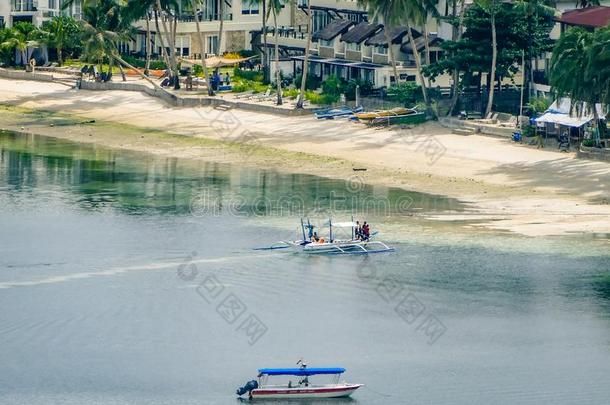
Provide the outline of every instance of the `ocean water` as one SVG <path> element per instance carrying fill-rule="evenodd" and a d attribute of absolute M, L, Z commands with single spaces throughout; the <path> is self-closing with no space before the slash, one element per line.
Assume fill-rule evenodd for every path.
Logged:
<path fill-rule="evenodd" d="M 311 366 L 343 366 L 348 370 L 343 379 L 366 384 L 348 400 L 330 401 L 369 404 L 406 403 L 421 404 L 604 404 L 610 402 L 610 252 L 607 240 L 579 238 L 528 238 L 470 230 L 425 220 L 423 213 L 469 212 L 467 203 L 441 197 L 366 185 L 356 175 L 347 182 L 240 167 L 151 156 L 40 137 L 1 132 L 0 143 L 0 404 L 238 404 L 234 391 L 265 367 L 291 367 L 302 357 Z M 311 257 L 285 252 L 252 250 L 279 240 L 300 238 L 300 217 L 308 218 L 324 234 L 326 220 L 368 220 L 395 252 L 368 256 Z"/>

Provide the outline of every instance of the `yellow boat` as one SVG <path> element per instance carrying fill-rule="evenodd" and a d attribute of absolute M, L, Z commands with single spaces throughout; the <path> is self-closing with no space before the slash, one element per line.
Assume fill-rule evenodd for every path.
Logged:
<path fill-rule="evenodd" d="M 354 116 L 360 120 L 373 120 L 377 118 L 399 116 L 413 114 L 416 112 L 415 110 L 406 108 L 399 107 L 388 110 L 384 110 L 364 113 L 356 113 Z"/>

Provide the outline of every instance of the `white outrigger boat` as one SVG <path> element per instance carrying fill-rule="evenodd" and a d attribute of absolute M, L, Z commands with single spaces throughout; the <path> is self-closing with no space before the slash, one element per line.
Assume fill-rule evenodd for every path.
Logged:
<path fill-rule="evenodd" d="M 380 241 L 373 240 L 373 237 L 379 232 L 374 232 L 366 239 L 362 239 L 356 238 L 355 232 L 357 228 L 357 224 L 353 222 L 333 222 L 329 219 L 328 223 L 329 231 L 329 235 L 328 239 L 320 238 L 317 242 L 314 238 L 313 230 L 315 226 L 311 225 L 308 219 L 307 224 L 301 219 L 301 226 L 303 239 L 295 241 L 279 241 L 268 247 L 258 248 L 254 250 L 266 250 L 289 249 L 297 252 L 311 254 L 366 254 L 388 252 L 394 251 L 394 248 L 387 245 Z M 351 237 L 347 239 L 337 239 L 333 238 L 333 228 L 351 228 Z M 308 237 L 306 237 L 306 228 L 308 231 Z"/>
<path fill-rule="evenodd" d="M 241 396 L 247 394 L 249 399 L 293 399 L 316 398 L 340 398 L 349 396 L 364 384 L 353 384 L 345 382 L 339 382 L 340 377 L 346 370 L 340 367 L 324 368 L 309 368 L 303 366 L 300 368 L 267 368 L 259 369 L 258 380 L 251 380 L 237 390 L 236 395 Z M 269 384 L 269 376 L 291 376 L 302 377 L 295 382 L 289 381 L 283 384 Z M 308 377 L 315 375 L 333 375 L 333 381 L 328 384 L 311 384 Z"/>

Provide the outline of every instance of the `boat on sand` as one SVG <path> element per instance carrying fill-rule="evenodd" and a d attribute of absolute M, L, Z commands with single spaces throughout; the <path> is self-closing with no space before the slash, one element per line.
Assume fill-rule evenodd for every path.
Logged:
<path fill-rule="evenodd" d="M 370 121 L 378 118 L 389 117 L 403 116 L 417 113 L 418 112 L 414 109 L 400 107 L 392 109 L 358 113 L 354 114 L 357 119 L 361 121 Z"/>

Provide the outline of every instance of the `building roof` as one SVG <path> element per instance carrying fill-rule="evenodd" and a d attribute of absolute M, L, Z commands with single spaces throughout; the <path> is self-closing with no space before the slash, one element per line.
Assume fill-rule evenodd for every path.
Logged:
<path fill-rule="evenodd" d="M 407 33 L 407 28 L 400 26 L 398 27 L 394 27 L 389 30 L 390 41 L 394 44 L 400 44 Z M 380 46 L 387 47 L 387 43 L 385 35 L 385 28 L 384 28 L 376 34 L 365 41 L 365 45 Z M 417 31 L 411 28 L 412 35 L 416 38 L 422 35 Z"/>
<path fill-rule="evenodd" d="M 439 43 L 444 41 L 436 34 L 428 34 L 428 39 L 429 47 Z M 414 40 L 416 47 L 418 52 L 421 52 L 425 47 L 425 39 L 422 35 Z M 412 48 L 410 42 L 406 42 L 400 48 L 402 52 L 407 53 L 412 53 Z"/>
<path fill-rule="evenodd" d="M 563 13 L 561 17 L 557 18 L 558 21 L 564 24 L 597 28 L 607 26 L 610 22 L 610 7 L 604 6 L 594 6 L 585 8 L 567 11 Z"/>
<path fill-rule="evenodd" d="M 374 35 L 383 25 L 377 24 L 370 24 L 366 22 L 361 22 L 345 33 L 341 36 L 341 41 L 348 43 L 361 43 L 368 38 Z"/>
<path fill-rule="evenodd" d="M 324 40 L 329 41 L 333 39 L 340 34 L 346 33 L 349 28 L 354 24 L 352 21 L 344 19 L 335 19 L 323 28 L 323 29 L 316 32 L 312 35 L 312 40 L 316 41 L 319 40 Z"/>

